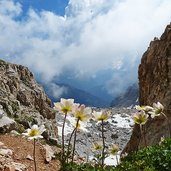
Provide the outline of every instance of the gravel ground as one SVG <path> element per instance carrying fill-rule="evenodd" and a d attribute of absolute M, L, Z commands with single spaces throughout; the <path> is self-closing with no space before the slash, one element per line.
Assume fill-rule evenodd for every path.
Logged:
<path fill-rule="evenodd" d="M 107 121 L 106 121 L 104 126 L 105 130 L 105 139 L 106 149 L 108 149 L 111 144 L 117 144 L 121 150 L 123 149 L 130 138 L 132 132 L 133 124 L 134 126 L 131 116 L 131 114 L 135 112 L 135 110 L 134 109 L 122 108 L 111 108 L 110 110 L 112 111 L 111 118 Z M 81 157 L 87 159 L 87 157 L 93 156 L 92 147 L 93 142 L 102 141 L 101 130 L 101 123 L 95 121 L 91 119 L 89 122 L 84 125 L 84 130 L 80 130 L 77 134 L 76 149 L 76 154 Z M 73 128 L 71 124 L 72 123 L 74 119 L 70 117 L 69 116 L 66 123 L 65 132 L 65 136 L 66 145 L 69 139 L 71 131 L 72 133 Z M 58 113 L 56 118 L 58 122 L 58 132 L 59 136 L 58 138 L 58 142 L 61 142 L 61 130 L 63 119 L 63 115 Z M 93 110 L 99 110 L 101 109 L 95 108 Z"/>

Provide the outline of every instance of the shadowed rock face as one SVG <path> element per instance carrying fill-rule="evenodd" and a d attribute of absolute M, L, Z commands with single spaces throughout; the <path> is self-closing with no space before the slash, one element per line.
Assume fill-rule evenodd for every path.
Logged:
<path fill-rule="evenodd" d="M 150 44 L 147 50 L 144 54 L 142 58 L 141 63 L 139 67 L 139 99 L 140 105 L 151 105 L 155 102 L 159 101 L 164 105 L 165 109 L 165 113 L 168 117 L 171 123 L 171 24 L 166 27 L 165 31 L 159 39 L 155 38 Z M 145 125 L 145 129 L 147 144 L 150 145 L 155 144 L 159 142 L 162 136 L 169 137 L 169 132 L 168 125 L 165 118 L 161 116 L 150 121 Z M 134 128 L 133 133 L 129 142 L 123 152 L 129 152 L 135 150 L 144 145 L 142 138 L 140 141 L 139 128 L 137 125 Z"/>
<path fill-rule="evenodd" d="M 138 104 L 138 92 L 139 92 L 138 88 L 138 84 L 136 83 L 133 84 L 127 88 L 126 92 L 125 92 L 122 94 L 121 94 L 117 97 L 111 102 L 111 107 L 130 107 L 134 106 Z"/>
<path fill-rule="evenodd" d="M 33 114 L 42 116 L 49 119 L 50 118 L 54 118 L 54 111 L 51 107 L 51 103 L 50 99 L 46 96 L 42 88 L 36 82 L 34 78 L 32 73 L 26 67 L 19 65 L 8 63 L 2 60 L 0 60 L 0 105 L 2 105 L 4 110 L 8 116 L 16 117 L 16 118 L 22 115 Z"/>

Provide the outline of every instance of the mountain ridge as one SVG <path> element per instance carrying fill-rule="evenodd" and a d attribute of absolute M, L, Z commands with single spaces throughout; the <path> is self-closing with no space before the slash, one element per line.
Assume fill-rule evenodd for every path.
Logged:
<path fill-rule="evenodd" d="M 46 92 L 52 101 L 55 102 L 60 100 L 60 98 L 73 98 L 77 103 L 84 104 L 88 106 L 95 107 L 108 107 L 109 105 L 105 99 L 102 99 L 84 90 L 76 88 L 75 87 L 65 83 L 56 83 L 54 84 L 60 87 L 64 87 L 66 90 L 58 97 L 54 97 L 51 91 L 49 85 L 51 84 L 42 84 Z"/>

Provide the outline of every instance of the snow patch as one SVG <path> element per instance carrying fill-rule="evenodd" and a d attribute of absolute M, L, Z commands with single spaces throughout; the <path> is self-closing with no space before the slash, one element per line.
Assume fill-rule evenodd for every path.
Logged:
<path fill-rule="evenodd" d="M 118 163 L 120 160 L 120 155 L 114 155 L 116 156 L 113 155 L 108 156 L 107 158 L 105 158 L 104 162 L 106 165 L 117 166 L 118 165 L 117 160 L 118 158 Z M 117 158 L 115 157 L 117 156 Z"/>
<path fill-rule="evenodd" d="M 112 125 L 114 125 L 119 128 L 131 128 L 131 125 L 135 124 L 134 123 L 130 115 L 126 114 L 124 114 L 124 118 L 121 114 L 117 114 L 113 116 L 113 118 L 108 120 L 108 122 Z"/>

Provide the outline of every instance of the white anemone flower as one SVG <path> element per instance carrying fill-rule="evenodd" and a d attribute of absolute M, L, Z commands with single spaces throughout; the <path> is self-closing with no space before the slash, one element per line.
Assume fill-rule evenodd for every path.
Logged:
<path fill-rule="evenodd" d="M 77 126 L 77 130 L 85 132 L 88 132 L 87 128 L 86 130 L 86 125 L 84 121 L 79 121 L 78 125 Z M 72 127 L 75 128 L 76 128 L 76 126 L 77 122 L 75 121 L 76 122 L 71 122 Z"/>
<path fill-rule="evenodd" d="M 54 109 L 56 109 L 56 110 L 65 114 L 68 114 L 66 113 L 72 112 L 73 107 L 74 103 L 74 99 L 67 99 L 61 98 L 61 101 L 56 103 L 54 103 Z"/>
<path fill-rule="evenodd" d="M 97 121 L 108 120 L 111 114 L 111 111 L 103 110 L 105 111 L 96 112 L 95 110 L 92 114 Z"/>
<path fill-rule="evenodd" d="M 147 122 L 148 118 L 148 116 L 143 110 L 138 112 L 133 114 L 133 119 L 134 123 L 141 125 L 143 125 Z"/>
<path fill-rule="evenodd" d="M 90 107 L 85 107 L 85 105 L 80 105 L 80 106 L 76 104 L 73 109 L 74 117 L 77 119 L 79 119 L 79 121 L 86 121 L 90 119 L 91 117 L 91 113 L 92 111 Z"/>
<path fill-rule="evenodd" d="M 157 117 L 155 116 L 160 116 L 160 115 L 165 113 L 163 113 L 164 107 L 160 102 L 156 102 L 158 103 L 153 103 L 153 110 L 154 111 L 150 112 L 152 118 Z"/>
<path fill-rule="evenodd" d="M 92 145 L 92 150 L 93 152 L 97 151 L 101 151 L 103 148 L 103 143 L 101 142 L 94 142 Z"/>
<path fill-rule="evenodd" d="M 159 111 L 157 112 L 161 112 L 159 113 L 163 112 L 164 108 L 164 106 L 159 102 L 155 103 L 153 103 L 153 108 L 157 110 Z"/>
<path fill-rule="evenodd" d="M 30 128 L 26 130 L 28 132 L 22 134 L 29 137 L 27 138 L 30 139 L 36 139 L 43 138 L 43 136 L 41 134 L 46 130 L 44 126 L 45 125 L 41 125 L 39 128 L 38 125 L 33 125 L 31 128 L 30 130 Z"/>
<path fill-rule="evenodd" d="M 135 106 L 136 110 L 140 111 L 144 111 L 146 114 L 154 109 L 152 108 L 154 107 L 148 106 L 141 106 L 137 105 Z"/>
<path fill-rule="evenodd" d="M 119 152 L 119 148 L 116 144 L 112 144 L 109 150 L 111 155 L 115 155 Z"/>

